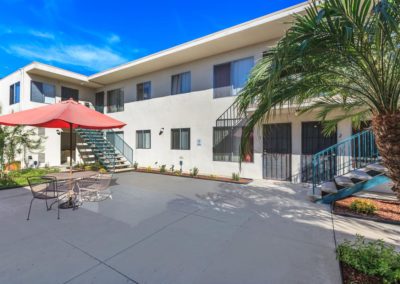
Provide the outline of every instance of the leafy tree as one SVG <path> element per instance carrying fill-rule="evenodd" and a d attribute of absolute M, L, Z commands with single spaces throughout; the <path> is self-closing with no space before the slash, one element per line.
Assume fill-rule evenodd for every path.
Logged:
<path fill-rule="evenodd" d="M 28 151 L 28 152 L 37 151 L 41 151 L 43 146 L 42 145 L 45 138 L 37 135 L 37 130 L 34 128 L 28 128 L 21 126 L 14 127 L 2 126 L 0 129 L 0 157 L 1 169 L 3 170 L 6 163 L 11 163 L 15 161 L 17 155 L 24 154 Z"/>
<path fill-rule="evenodd" d="M 242 141 L 242 149 L 248 149 L 247 142 L 253 128 L 258 123 L 269 119 L 276 111 L 291 105 L 297 105 L 300 112 L 317 111 L 317 117 L 323 121 L 325 127 L 324 132 L 328 134 L 334 130 L 339 120 L 350 119 L 357 127 L 364 121 L 370 118 L 380 154 L 394 183 L 393 189 L 400 199 L 400 110 L 399 106 L 400 88 L 400 0 L 335 0 L 317 1 L 313 0 L 303 14 L 295 15 L 293 23 L 276 46 L 268 51 L 263 59 L 255 66 L 245 87 L 237 100 L 240 111 L 245 112 L 254 101 L 258 104 L 245 129 Z"/>

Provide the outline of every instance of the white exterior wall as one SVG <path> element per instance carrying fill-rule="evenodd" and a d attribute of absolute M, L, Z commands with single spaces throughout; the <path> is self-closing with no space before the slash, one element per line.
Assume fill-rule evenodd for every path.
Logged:
<path fill-rule="evenodd" d="M 61 101 L 61 86 L 77 89 L 79 90 L 79 99 L 83 101 L 88 101 L 92 102 L 94 90 L 89 88 L 57 80 L 36 75 L 28 74 L 23 68 L 0 80 L 0 100 L 2 108 L 2 114 L 7 114 L 46 105 L 42 103 L 33 102 L 30 100 L 31 94 L 31 82 L 32 80 L 55 85 L 56 89 L 56 100 L 57 102 Z M 61 149 L 60 151 L 61 136 L 56 133 L 57 129 L 52 129 L 48 128 L 44 130 L 46 139 L 43 146 L 45 155 L 45 164 L 52 166 L 58 166 L 61 162 Z M 20 102 L 9 107 L 9 86 L 19 81 L 20 81 Z M 26 155 L 32 156 L 32 161 L 38 161 L 38 153 L 27 153 Z M 77 159 L 79 159 L 79 155 L 77 151 Z M 21 156 L 18 160 L 22 160 Z"/>
<path fill-rule="evenodd" d="M 56 85 L 57 101 L 61 100 L 61 86 L 71 87 L 79 90 L 80 100 L 94 102 L 96 92 L 105 91 L 105 105 L 107 101 L 107 91 L 119 88 L 124 90 L 125 103 L 123 112 L 108 114 L 128 124 L 124 129 L 124 139 L 134 150 L 134 160 L 138 162 L 140 167 L 157 167 L 164 164 L 169 168 L 172 164 L 179 170 L 179 162 L 183 160 L 183 170 L 188 171 L 195 166 L 199 168 L 201 174 L 209 174 L 230 176 L 233 172 L 237 173 L 240 169 L 238 163 L 230 162 L 213 161 L 213 129 L 217 119 L 234 102 L 235 97 L 213 99 L 213 70 L 215 65 L 253 56 L 255 63 L 260 59 L 267 46 L 271 46 L 275 42 L 267 42 L 247 47 L 166 69 L 122 81 L 96 89 L 89 88 L 18 71 L 0 81 L 1 102 L 4 107 L 3 113 L 10 113 L 12 108 L 15 111 L 36 107 L 43 104 L 30 102 L 31 79 Z M 313 114 L 297 116 L 292 112 L 284 111 L 272 119 L 269 123 L 284 123 L 290 122 L 292 126 L 292 176 L 300 173 L 301 143 L 301 123 L 307 121 L 316 121 Z M 263 167 L 262 160 L 262 123 L 255 129 L 254 138 L 254 163 L 242 163 L 240 176 L 252 178 L 262 178 Z M 55 129 L 46 129 L 47 138 L 45 148 L 46 164 L 53 165 L 60 165 L 60 138 Z M 191 150 L 171 150 L 171 128 L 191 128 Z M 185 71 L 191 71 L 192 92 L 171 96 L 171 76 Z M 136 101 L 136 84 L 151 80 L 152 100 Z M 8 108 L 9 85 L 19 80 L 21 84 L 21 103 Z M 151 149 L 136 149 L 136 130 L 151 130 Z M 348 120 L 338 125 L 338 141 L 351 135 L 351 124 Z M 160 128 L 164 128 L 164 133 L 159 135 Z M 201 146 L 196 143 L 201 140 Z M 33 155 L 35 160 L 37 156 Z"/>

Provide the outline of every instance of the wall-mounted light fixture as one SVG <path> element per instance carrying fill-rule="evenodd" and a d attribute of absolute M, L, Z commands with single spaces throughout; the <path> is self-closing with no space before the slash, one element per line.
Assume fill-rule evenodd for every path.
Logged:
<path fill-rule="evenodd" d="M 159 134 L 160 135 L 162 135 L 164 132 L 164 127 L 160 129 Z"/>
<path fill-rule="evenodd" d="M 56 131 L 57 135 L 61 135 L 61 132 L 58 128 Z"/>

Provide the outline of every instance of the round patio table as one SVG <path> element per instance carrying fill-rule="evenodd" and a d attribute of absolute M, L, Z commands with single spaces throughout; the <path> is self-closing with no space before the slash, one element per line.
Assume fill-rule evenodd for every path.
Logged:
<path fill-rule="evenodd" d="M 50 173 L 45 175 L 44 177 L 49 178 L 54 178 L 58 181 L 71 181 L 70 189 L 66 189 L 67 193 L 68 191 L 72 191 L 75 187 L 77 181 L 82 179 L 89 178 L 98 174 L 98 172 L 92 171 L 75 171 L 77 172 L 72 172 L 72 174 L 69 172 Z M 75 208 L 77 207 L 76 196 L 74 201 L 73 199 L 72 201 L 72 197 L 71 194 L 67 201 L 59 205 L 60 209 L 66 209 Z"/>

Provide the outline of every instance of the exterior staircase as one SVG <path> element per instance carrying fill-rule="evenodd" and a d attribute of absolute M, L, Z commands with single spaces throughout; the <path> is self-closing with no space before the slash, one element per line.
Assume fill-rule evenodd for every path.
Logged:
<path fill-rule="evenodd" d="M 312 166 L 312 189 L 311 196 L 316 202 L 329 204 L 337 200 L 345 198 L 363 190 L 371 189 L 379 185 L 390 182 L 390 179 L 386 176 L 387 170 L 381 163 L 381 159 L 376 146 L 374 136 L 371 130 L 366 130 L 350 137 L 320 152 L 313 155 Z"/>
<path fill-rule="evenodd" d="M 226 111 L 217 118 L 216 123 L 216 127 L 230 128 L 241 127 L 245 126 L 247 122 L 247 117 L 246 115 L 239 112 L 238 103 L 235 101 Z"/>
<path fill-rule="evenodd" d="M 106 133 L 100 130 L 76 129 L 76 133 L 78 134 L 79 138 L 77 142 L 77 147 L 82 159 L 85 164 L 91 164 L 98 162 L 104 166 L 108 171 L 117 171 L 131 166 L 133 162 L 133 150 L 124 140 L 117 135 L 105 135 Z"/>

